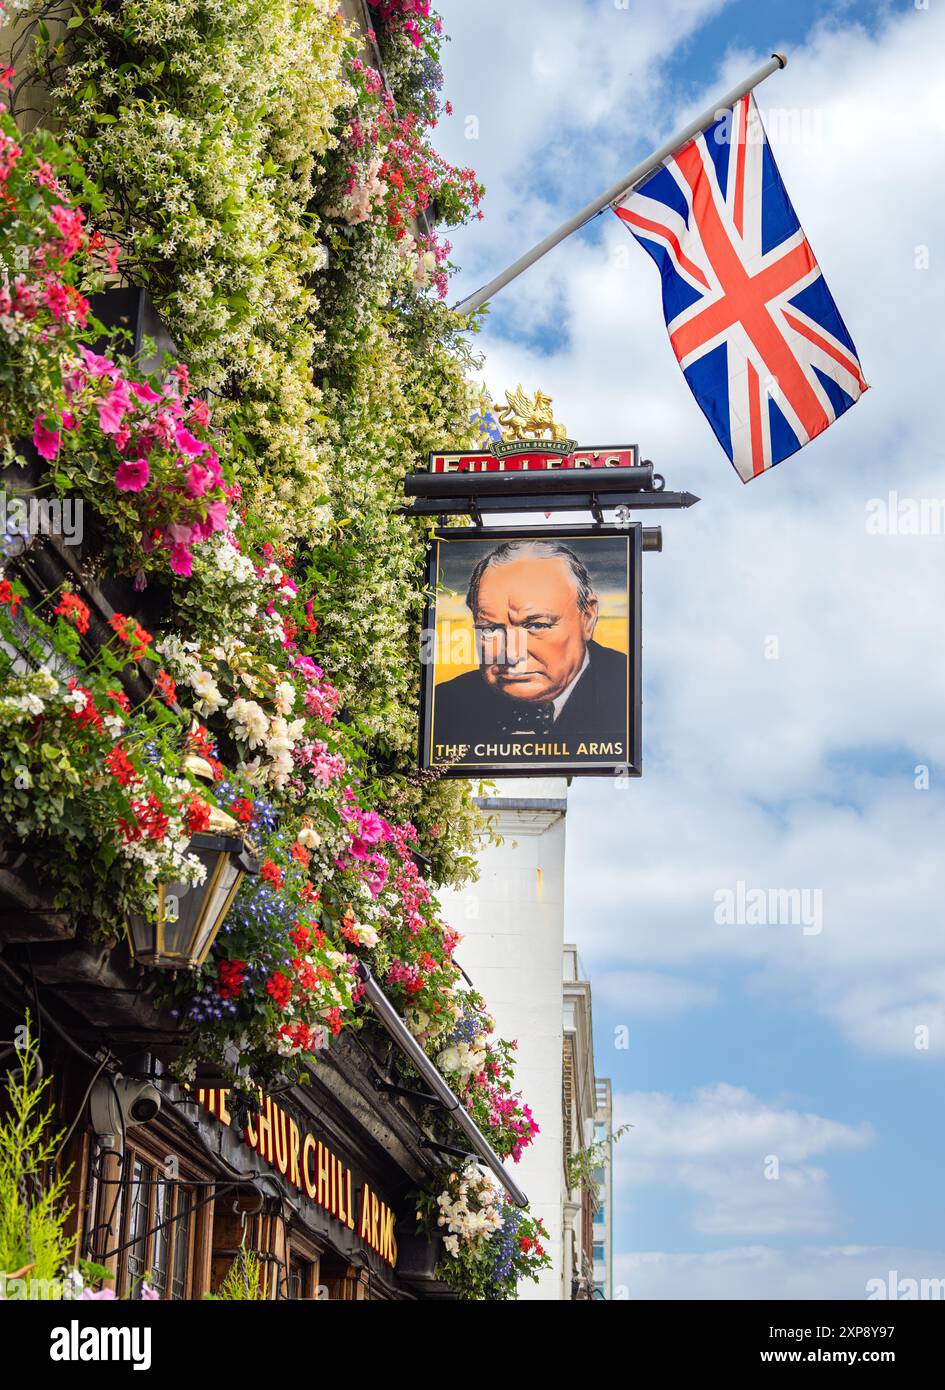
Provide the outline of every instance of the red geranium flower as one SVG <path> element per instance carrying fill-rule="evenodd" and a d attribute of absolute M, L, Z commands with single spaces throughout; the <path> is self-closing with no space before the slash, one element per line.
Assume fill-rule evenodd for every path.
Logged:
<path fill-rule="evenodd" d="M 267 991 L 279 1008 L 283 1008 L 288 1004 L 291 994 L 291 982 L 282 972 L 276 971 L 267 983 Z"/>
<path fill-rule="evenodd" d="M 293 929 L 289 934 L 289 938 L 298 951 L 303 952 L 310 946 L 311 936 L 309 928 L 304 922 L 297 921 Z"/>
<path fill-rule="evenodd" d="M 90 615 L 90 609 L 77 595 L 70 593 L 65 593 L 54 611 L 55 615 L 63 617 L 72 622 L 78 632 L 84 636 L 88 631 Z"/>
<path fill-rule="evenodd" d="M 189 738 L 190 745 L 195 752 L 209 763 L 215 779 L 219 779 L 223 772 L 222 764 L 215 758 L 212 740 L 206 729 L 199 725 L 190 731 Z"/>
<path fill-rule="evenodd" d="M 267 858 L 263 862 L 260 872 L 263 880 L 272 884 L 273 888 L 280 889 L 283 883 L 283 873 L 271 859 Z"/>
<path fill-rule="evenodd" d="M 20 596 L 14 593 L 11 585 L 9 581 L 5 579 L 0 582 L 0 603 L 9 604 L 12 614 L 15 614 L 21 601 Z"/>
<path fill-rule="evenodd" d="M 157 673 L 155 680 L 155 684 L 161 697 L 168 706 L 172 706 L 176 700 L 176 684 L 166 671 L 162 670 Z"/>
<path fill-rule="evenodd" d="M 142 836 L 157 841 L 163 839 L 168 829 L 169 820 L 159 799 L 153 793 L 148 795 L 147 802 L 133 801 L 130 806 L 135 820 L 131 822 L 120 818 L 116 823 L 126 842 L 141 840 Z"/>
<path fill-rule="evenodd" d="M 238 998 L 242 993 L 247 966 L 245 962 L 238 960 L 217 960 L 217 979 L 216 986 L 218 994 L 225 999 Z"/>
<path fill-rule="evenodd" d="M 209 804 L 194 793 L 189 799 L 186 805 L 185 812 L 188 829 L 192 835 L 205 831 L 210 824 L 211 808 Z"/>
<path fill-rule="evenodd" d="M 69 681 L 70 692 L 78 691 L 85 699 L 81 709 L 69 708 L 69 717 L 81 724 L 89 726 L 98 731 L 102 728 L 103 722 L 90 691 L 80 686 L 74 676 Z"/>
<path fill-rule="evenodd" d="M 121 745 L 117 745 L 105 756 L 105 767 L 122 788 L 134 780 L 137 774 L 134 767 Z"/>
<path fill-rule="evenodd" d="M 136 661 L 141 659 L 145 656 L 152 637 L 135 619 L 116 613 L 110 618 L 110 625 L 122 641 L 129 645 L 131 658 Z"/>

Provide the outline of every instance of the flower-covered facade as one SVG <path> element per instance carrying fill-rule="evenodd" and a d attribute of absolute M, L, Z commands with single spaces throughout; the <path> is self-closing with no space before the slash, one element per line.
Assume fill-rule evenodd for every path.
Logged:
<path fill-rule="evenodd" d="M 56 29 L 40 4 L 8 0 L 5 31 L 49 101 L 43 128 L 27 129 L 10 69 L 0 124 L 0 443 L 6 490 L 30 521 L 6 527 L 0 588 L 0 888 L 11 908 L 0 995 L 15 1027 L 18 991 L 54 1022 L 57 1057 L 80 1077 L 144 1072 L 163 1094 L 165 1137 L 184 1165 L 176 1186 L 153 1177 L 158 1153 L 145 1132 L 110 1146 L 87 1116 L 69 1132 L 83 1178 L 71 1197 L 76 1249 L 127 1291 L 157 1266 L 162 1296 L 190 1296 L 232 1284 L 228 1215 L 216 1226 L 195 1194 L 263 1158 L 277 1179 L 253 1214 L 256 1248 L 285 1268 L 264 1282 L 267 1297 L 329 1284 L 354 1296 L 414 1296 L 424 1287 L 475 1298 L 508 1298 L 541 1258 L 539 1233 L 474 1173 L 449 1166 L 450 1123 L 410 1103 L 419 1079 L 374 1029 L 358 971 L 366 966 L 499 1159 L 515 1164 L 539 1128 L 514 1082 L 514 1057 L 454 960 L 461 938 L 439 913 L 435 887 L 469 876 L 478 818 L 466 786 L 415 773 L 415 668 L 426 535 L 397 511 L 402 480 L 433 444 L 474 442 L 469 341 L 442 302 L 450 267 L 443 229 L 479 215 L 482 187 L 436 154 L 441 26 L 426 4 L 371 4 L 383 69 L 365 61 L 365 40 L 324 0 L 154 0 L 77 8 Z M 259 871 L 242 878 L 206 956 L 180 972 L 132 974 L 124 939 L 129 916 L 175 915 L 215 887 L 193 846 L 220 828 L 251 850 Z M 119 281 L 146 292 L 178 351 L 154 372 L 133 332 L 107 326 L 109 297 Z M 397 1283 L 394 1232 L 443 1248 L 436 1278 Z M 277 1238 L 268 1217 L 292 1190 L 329 1222 Z M 402 1154 L 387 1172 L 362 1122 L 365 1066 L 377 1110 Z M 318 1132 L 308 1098 L 318 1094 L 336 1138 Z M 82 522 L 67 540 L 54 522 L 68 503 Z M 188 1105 L 198 1141 L 183 1144 Z"/>

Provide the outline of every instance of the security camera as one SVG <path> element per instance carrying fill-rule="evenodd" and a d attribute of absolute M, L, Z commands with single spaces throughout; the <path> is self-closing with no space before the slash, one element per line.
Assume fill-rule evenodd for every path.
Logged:
<path fill-rule="evenodd" d="M 154 1120 L 160 1112 L 162 1101 L 161 1094 L 151 1082 L 132 1078 L 121 1077 L 113 1078 L 99 1077 L 93 1088 L 90 1100 L 90 1116 L 93 1127 L 103 1147 L 116 1148 L 120 1136 L 129 1125 L 144 1125 Z"/>
<path fill-rule="evenodd" d="M 146 1124 L 154 1120 L 161 1110 L 162 1100 L 161 1094 L 152 1083 L 123 1078 L 117 1085 L 123 1106 L 127 1107 L 127 1114 L 133 1124 L 140 1125 Z"/>

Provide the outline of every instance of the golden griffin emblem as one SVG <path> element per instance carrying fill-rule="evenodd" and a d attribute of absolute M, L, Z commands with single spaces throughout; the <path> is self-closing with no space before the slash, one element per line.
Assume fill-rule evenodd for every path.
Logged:
<path fill-rule="evenodd" d="M 552 398 L 538 389 L 532 399 L 519 384 L 516 390 L 505 392 L 508 404 L 497 408 L 496 417 L 503 430 L 504 439 L 510 441 L 545 438 L 546 434 L 553 441 L 564 441 L 567 437 L 566 427 L 554 420 Z"/>

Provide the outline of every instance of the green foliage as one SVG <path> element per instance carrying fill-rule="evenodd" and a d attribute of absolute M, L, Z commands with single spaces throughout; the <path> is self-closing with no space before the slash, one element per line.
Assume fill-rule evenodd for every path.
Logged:
<path fill-rule="evenodd" d="M 216 1296 L 208 1296 L 214 1301 L 264 1301 L 265 1297 L 260 1259 L 256 1253 L 242 1246 L 222 1282 Z"/>
<path fill-rule="evenodd" d="M 54 906 L 73 909 L 99 938 L 123 932 L 126 913 L 152 910 L 158 877 L 187 877 L 199 867 L 185 853 L 190 836 L 188 810 L 193 800 L 206 798 L 208 791 L 181 770 L 188 734 L 188 725 L 161 702 L 155 691 L 133 709 L 121 688 L 120 676 L 150 651 L 147 634 L 130 619 L 121 619 L 112 641 L 97 648 L 94 658 L 85 660 L 75 622 L 86 625 L 88 611 L 75 595 L 52 595 L 44 615 L 26 606 L 24 587 L 4 581 L 0 584 L 0 830 L 28 849 L 34 869 L 52 893 Z M 136 830 L 150 796 L 168 819 L 160 840 Z"/>
<path fill-rule="evenodd" d="M 48 48 L 43 69 L 52 89 L 54 112 L 103 195 L 99 223 L 120 241 L 125 274 L 148 286 L 198 385 L 224 395 L 218 408 L 231 420 L 233 453 L 277 523 L 317 525 L 318 509 L 309 505 L 310 487 L 325 465 L 318 438 L 322 413 L 311 369 L 313 282 L 326 257 L 312 209 L 319 162 L 336 137 L 336 111 L 350 96 L 343 69 L 350 41 L 329 0 L 121 0 L 89 8 L 61 46 Z"/>
<path fill-rule="evenodd" d="M 614 1147 L 633 1126 L 626 1123 L 608 1136 L 584 1148 L 569 1156 L 566 1162 L 566 1169 L 568 1184 L 571 1189 L 579 1188 L 595 1196 L 597 1185 L 593 1177 L 594 1172 L 612 1151 Z"/>
<path fill-rule="evenodd" d="M 62 1136 L 52 1129 L 52 1107 L 48 1102 L 49 1079 L 38 1080 L 38 1045 L 29 1030 L 28 1015 L 25 1038 L 18 1047 L 15 1060 L 4 1064 L 9 1068 L 0 1078 L 0 1297 L 4 1297 L 8 1279 L 26 1269 L 20 1277 L 38 1282 L 56 1280 L 71 1258 L 73 1244 L 64 1231 L 71 1211 L 67 1198 L 68 1173 L 56 1172 L 55 1165 Z"/>
<path fill-rule="evenodd" d="M 404 475 L 423 466 L 430 448 L 475 442 L 468 420 L 481 401 L 468 380 L 476 362 L 459 320 L 417 288 L 403 253 L 414 237 L 392 241 L 386 202 L 357 226 L 325 213 L 362 154 L 357 134 L 390 120 L 384 97 L 352 59 L 357 46 L 336 19 L 334 0 L 120 0 L 86 8 L 61 45 L 54 39 L 43 59 L 57 117 L 99 189 L 96 223 L 121 243 L 123 270 L 147 286 L 193 372 L 194 384 L 213 388 L 220 459 L 241 486 L 250 536 L 292 546 L 321 626 L 319 659 L 342 694 L 344 711 L 367 745 L 380 803 L 412 815 L 435 881 L 457 883 L 470 874 L 478 819 L 465 783 L 415 779 L 417 656 L 424 581 L 425 526 L 398 517 Z M 424 141 L 438 114 L 432 59 L 441 45 L 433 20 L 423 23 L 422 51 L 396 32 L 382 36 L 411 140 Z M 415 161 L 429 168 L 443 216 L 463 220 L 462 199 L 432 151 Z M 204 596 L 191 585 L 185 616 L 200 617 Z"/>

